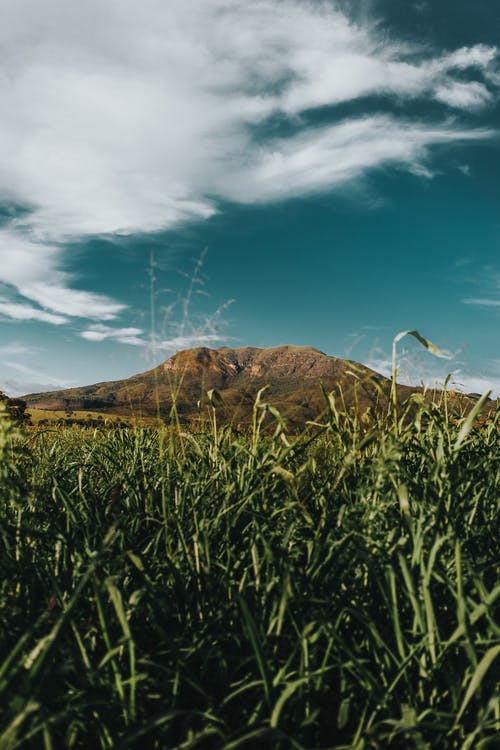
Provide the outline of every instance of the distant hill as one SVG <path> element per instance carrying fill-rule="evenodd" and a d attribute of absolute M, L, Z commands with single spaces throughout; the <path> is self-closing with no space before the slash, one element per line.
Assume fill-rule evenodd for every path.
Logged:
<path fill-rule="evenodd" d="M 24 396 L 28 406 L 49 410 L 93 411 L 104 414 L 169 417 L 174 405 L 181 421 L 193 422 L 203 415 L 209 402 L 207 392 L 215 388 L 220 395 L 216 407 L 223 422 L 246 423 L 251 419 L 253 405 L 259 389 L 267 386 L 264 399 L 278 409 L 291 425 L 301 426 L 307 420 L 316 418 L 325 407 L 324 391 L 336 393 L 345 408 L 354 408 L 362 414 L 370 407 L 375 409 L 387 406 L 391 383 L 387 378 L 358 363 L 330 356 L 314 348 L 285 345 L 266 349 L 252 347 L 211 349 L 204 347 L 181 351 L 153 369 L 123 380 L 99 383 L 87 386 Z M 398 385 L 398 400 L 404 400 L 421 389 Z"/>

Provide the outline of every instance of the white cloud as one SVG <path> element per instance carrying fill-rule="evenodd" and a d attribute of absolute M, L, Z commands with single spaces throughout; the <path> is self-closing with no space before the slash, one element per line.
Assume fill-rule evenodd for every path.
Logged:
<path fill-rule="evenodd" d="M 45 368 L 40 365 L 41 348 L 30 346 L 15 340 L 10 342 L 0 345 L 1 366 L 0 371 L 0 390 L 11 396 L 19 396 L 23 394 L 52 390 L 56 388 L 66 388 L 76 384 L 74 382 L 45 372 Z M 25 361 L 19 361 L 18 357 Z"/>
<path fill-rule="evenodd" d="M 0 389 L 11 396 L 18 396 L 29 393 L 42 392 L 55 389 L 72 387 L 74 382 L 49 375 L 40 371 L 40 367 L 31 367 L 16 361 L 6 360 L 2 360 L 2 375 L 0 379 Z M 20 374 L 23 379 L 18 379 Z"/>
<path fill-rule="evenodd" d="M 12 228 L 0 230 L 0 281 L 15 288 L 19 294 L 44 308 L 42 311 L 27 305 L 12 302 L 8 305 L 4 302 L 3 314 L 16 319 L 32 319 L 58 324 L 68 321 L 61 316 L 76 316 L 106 320 L 114 318 L 126 306 L 101 295 L 74 289 L 69 286 L 71 275 L 59 269 L 62 262 L 62 249 L 56 245 L 34 242 L 28 237 L 24 237 L 19 229 Z M 48 314 L 47 310 L 61 315 Z M 29 309 L 34 313 L 28 315 Z"/>
<path fill-rule="evenodd" d="M 447 379 L 447 390 L 452 390 L 468 394 L 474 393 L 483 394 L 491 390 L 491 398 L 500 398 L 500 360 L 488 360 L 484 372 L 478 373 L 471 367 L 464 371 L 464 362 L 460 356 L 461 352 L 447 353 L 447 363 L 440 363 L 438 359 L 430 356 L 426 351 L 412 347 L 408 349 L 403 348 L 398 354 L 398 383 L 416 387 L 423 386 L 430 388 L 442 389 Z M 376 344 L 363 364 L 388 378 L 392 378 L 392 361 L 389 353 Z M 454 360 L 453 366 L 450 360 Z"/>
<path fill-rule="evenodd" d="M 165 352 L 174 352 L 178 350 L 207 346 L 224 341 L 227 341 L 228 337 L 221 334 L 200 333 L 200 334 L 177 336 L 159 341 L 155 346 L 157 350 Z"/>
<path fill-rule="evenodd" d="M 500 398 L 500 378 L 497 376 L 488 377 L 483 374 L 464 373 L 458 370 L 453 373 L 448 389 L 457 390 L 466 393 L 477 393 L 482 395 L 491 390 L 491 398 Z"/>
<path fill-rule="evenodd" d="M 40 370 L 14 361 L 6 361 L 4 364 L 8 367 L 28 376 L 33 377 L 40 376 Z M 68 385 L 68 381 L 55 377 L 44 375 L 45 383 L 58 387 L 65 387 Z"/>
<path fill-rule="evenodd" d="M 22 294 L 48 309 L 68 315 L 94 319 L 110 320 L 116 317 L 118 313 L 124 309 L 125 305 L 115 302 L 104 296 L 89 292 L 72 289 L 60 284 L 56 284 L 50 281 L 27 284 L 22 286 L 18 289 Z"/>
<path fill-rule="evenodd" d="M 22 343 L 13 341 L 7 344 L 0 345 L 0 356 L 4 357 L 5 356 L 33 355 L 38 353 L 38 350 L 32 347 L 27 346 Z"/>
<path fill-rule="evenodd" d="M 21 321 L 35 320 L 56 325 L 61 325 L 68 322 L 67 318 L 63 316 L 54 314 L 35 308 L 30 305 L 26 304 L 12 302 L 0 297 L 0 315 L 14 320 Z"/>
<path fill-rule="evenodd" d="M 4 377 L 0 378 L 0 390 L 10 397 L 17 397 L 32 393 L 39 393 L 61 388 L 71 387 L 68 385 L 60 385 L 53 382 L 45 381 L 41 381 L 39 378 L 30 380 L 20 379 L 15 375 L 12 377 Z"/>
<path fill-rule="evenodd" d="M 492 93 L 487 89 L 485 85 L 476 81 L 466 83 L 455 81 L 450 84 L 441 86 L 436 89 L 436 98 L 440 101 L 452 107 L 468 109 L 475 109 L 483 106 L 492 99 Z"/>
<path fill-rule="evenodd" d="M 137 328 L 113 328 L 109 326 L 96 324 L 81 332 L 80 336 L 86 340 L 93 342 L 100 342 L 108 340 L 113 340 L 125 344 L 145 347 L 151 354 L 174 352 L 181 349 L 186 349 L 199 346 L 206 346 L 224 341 L 229 338 L 221 333 L 198 332 L 182 335 L 177 335 L 167 338 L 155 338 L 149 341 L 144 338 L 144 330 Z"/>
<path fill-rule="evenodd" d="M 421 97 L 434 98 L 456 108 L 466 109 L 473 106 L 487 103 L 491 95 L 485 85 L 479 82 L 461 83 L 453 79 L 453 71 L 476 68 L 488 72 L 497 54 L 497 49 L 480 45 L 461 49 L 452 54 L 425 59 L 414 62 L 410 53 L 416 50 L 405 50 L 399 45 L 380 45 L 379 40 L 359 29 L 354 37 L 353 27 L 348 27 L 346 37 L 347 44 L 342 45 L 332 59 L 332 31 L 327 27 L 321 31 L 315 30 L 323 44 L 308 50 L 306 55 L 300 50 L 297 65 L 300 75 L 299 80 L 289 88 L 284 98 L 284 110 L 295 112 L 308 108 L 329 105 L 374 94 L 413 98 Z M 475 97 L 462 95 L 448 100 L 443 98 L 443 90 L 456 88 L 475 91 Z"/>
<path fill-rule="evenodd" d="M 132 327 L 124 328 L 114 328 L 101 324 L 97 324 L 81 332 L 80 336 L 89 341 L 96 342 L 100 342 L 111 339 L 125 344 L 137 346 L 146 346 L 145 340 L 141 337 L 144 332 L 142 329 Z"/>
<path fill-rule="evenodd" d="M 500 299 L 484 298 L 466 298 L 462 300 L 463 304 L 480 306 L 487 307 L 500 307 Z"/>
<path fill-rule="evenodd" d="M 455 370 L 451 375 L 446 387 L 448 391 L 454 391 L 465 394 L 478 394 L 482 395 L 490 391 L 490 398 L 495 399 L 500 397 L 500 378 L 493 376 L 489 377 L 483 374 L 465 373 L 460 370 Z M 422 379 L 425 386 L 442 390 L 447 375 L 441 376 L 428 376 Z"/>
<path fill-rule="evenodd" d="M 275 141 L 269 149 L 262 149 L 255 162 L 245 170 L 231 172 L 229 165 L 220 180 L 224 192 L 243 202 L 271 200 L 287 196 L 308 193 L 356 178 L 368 169 L 396 163 L 428 177 L 432 174 L 422 163 L 431 145 L 488 137 L 492 131 L 482 130 L 463 130 L 459 133 L 451 127 L 430 127 L 403 121 L 398 122 L 387 116 L 375 116 L 362 119 L 346 121 L 336 125 L 307 130 L 294 137 Z"/>
<path fill-rule="evenodd" d="M 483 70 L 488 74 L 491 72 L 494 73 L 495 69 L 490 68 L 498 54 L 498 49 L 484 44 L 477 44 L 472 47 L 463 47 L 443 57 L 444 64 L 444 68 L 448 70 L 454 70 L 452 69 L 463 70 L 472 67 Z"/>
<path fill-rule="evenodd" d="M 157 231 L 191 219 L 205 218 L 217 211 L 218 200 L 271 200 L 341 185 L 374 167 L 396 163 L 417 174 L 432 174 L 424 162 L 431 146 L 490 135 L 487 131 L 474 131 L 446 121 L 435 126 L 401 121 L 396 116 L 366 117 L 317 129 L 304 129 L 303 115 L 305 111 L 375 95 L 403 99 L 426 98 L 463 111 L 484 106 L 498 93 L 497 49 L 480 44 L 433 56 L 424 50 L 387 40 L 375 23 L 354 24 L 332 1 L 286 0 L 158 0 L 70 3 L 65 0 L 17 0 L 4 8 L 0 36 L 0 100 L 0 198 L 28 208 L 28 212 L 5 227 L 0 238 L 0 279 L 14 286 L 24 296 L 52 313 L 109 320 L 121 312 L 123 304 L 73 287 L 77 281 L 63 271 L 70 258 L 63 244 L 93 235 Z M 276 141 L 254 137 L 254 129 L 275 114 L 292 124 L 292 136 Z M 466 69 L 471 80 L 456 79 Z"/>
<path fill-rule="evenodd" d="M 447 389 L 467 393 L 476 393 L 483 394 L 490 390 L 492 390 L 491 398 L 500 398 L 500 379 L 497 374 L 476 374 L 472 372 L 465 372 L 461 369 L 432 366 L 417 358 L 405 355 L 399 363 L 397 382 L 417 387 L 423 385 L 429 388 L 442 389 L 447 376 L 452 375 L 447 385 Z M 365 362 L 366 366 L 391 379 L 392 365 L 390 358 L 379 351 Z"/>

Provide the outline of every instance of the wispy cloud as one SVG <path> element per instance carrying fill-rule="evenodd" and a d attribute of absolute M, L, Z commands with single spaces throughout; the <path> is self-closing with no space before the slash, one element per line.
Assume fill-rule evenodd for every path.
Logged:
<path fill-rule="evenodd" d="M 40 377 L 40 371 L 34 367 L 31 367 L 21 363 L 7 360 L 4 364 L 8 367 L 30 377 Z M 52 377 L 48 375 L 44 375 L 45 382 L 56 387 L 65 387 L 69 382 L 56 377 Z"/>
<path fill-rule="evenodd" d="M 166 353 L 189 348 L 196 347 L 209 346 L 214 344 L 228 341 L 228 337 L 221 334 L 200 333 L 191 335 L 177 336 L 171 338 L 159 340 L 156 344 L 156 348 L 160 351 Z"/>
<path fill-rule="evenodd" d="M 246 169 L 231 170 L 230 164 L 219 180 L 225 194 L 243 202 L 260 202 L 318 191 L 353 179 L 372 169 L 391 163 L 406 167 L 411 171 L 427 176 L 433 174 L 424 165 L 429 149 L 432 145 L 487 138 L 493 134 L 488 130 L 456 130 L 452 127 L 431 127 L 404 121 L 396 121 L 388 116 L 376 116 L 346 121 L 336 125 L 320 128 L 312 128 L 290 138 L 277 140 L 261 151 L 256 161 Z"/>
<path fill-rule="evenodd" d="M 101 324 L 96 324 L 81 332 L 80 336 L 85 339 L 92 342 L 101 342 L 107 340 L 115 340 L 120 343 L 136 346 L 146 346 L 146 341 L 142 337 L 145 332 L 141 329 L 133 327 L 123 328 L 114 328 Z"/>
<path fill-rule="evenodd" d="M 16 293 L 40 306 L 41 310 L 25 304 L 14 303 L 6 304 L 4 299 L 3 314 L 14 319 L 37 320 L 57 324 L 67 323 L 67 318 L 61 316 L 74 316 L 107 320 L 115 318 L 126 306 L 101 295 L 71 288 L 72 276 L 61 269 L 63 249 L 53 244 L 34 242 L 15 226 L 14 221 L 9 229 L 0 230 L 0 280 L 14 289 Z"/>
<path fill-rule="evenodd" d="M 119 343 L 143 347 L 158 353 L 170 353 L 182 349 L 200 346 L 207 346 L 229 340 L 224 334 L 202 332 L 177 336 L 169 338 L 158 338 L 153 341 L 144 338 L 144 330 L 136 328 L 113 328 L 103 325 L 96 325 L 80 333 L 81 337 L 92 342 L 100 342 L 108 340 L 113 340 Z"/>
<path fill-rule="evenodd" d="M 27 356 L 38 354 L 40 351 L 21 342 L 14 341 L 9 343 L 0 345 L 0 356 L 4 357 L 7 356 Z"/>
<path fill-rule="evenodd" d="M 0 297 L 0 315 L 13 320 L 20 321 L 35 320 L 56 325 L 61 325 L 69 321 L 63 316 L 50 313 L 36 308 L 30 305 L 26 304 L 12 302 Z"/>
<path fill-rule="evenodd" d="M 474 368 L 466 366 L 461 357 L 462 351 L 458 351 L 448 354 L 446 363 L 442 363 L 422 350 L 413 347 L 407 348 L 403 347 L 398 356 L 398 382 L 410 385 L 442 389 L 448 377 L 447 390 L 454 390 L 464 393 L 485 393 L 492 390 L 492 398 L 500 398 L 500 362 L 493 360 L 487 361 L 483 372 L 474 372 Z M 388 349 L 380 346 L 377 339 L 364 362 L 367 366 L 389 378 L 392 376 L 392 360 Z"/>
<path fill-rule="evenodd" d="M 470 307 L 488 310 L 493 314 L 500 308 L 500 275 L 498 264 L 489 262 L 484 264 L 478 264 L 477 261 L 468 264 L 466 278 L 466 282 L 469 288 L 469 295 L 462 297 L 461 303 Z"/>
<path fill-rule="evenodd" d="M 477 393 L 481 395 L 491 390 L 491 398 L 500 398 L 500 378 L 493 374 L 489 377 L 484 374 L 465 373 L 461 370 L 456 370 L 452 375 L 448 388 L 466 393 Z"/>
<path fill-rule="evenodd" d="M 0 371 L 0 389 L 10 396 L 17 396 L 28 393 L 45 391 L 55 389 L 69 387 L 76 383 L 51 372 L 46 372 L 45 368 L 40 362 L 43 351 L 40 347 L 28 345 L 18 340 L 13 340 L 0 345 L 1 366 Z"/>
<path fill-rule="evenodd" d="M 455 81 L 445 85 L 441 86 L 436 89 L 435 95 L 438 100 L 452 107 L 466 109 L 474 109 L 481 108 L 492 99 L 492 92 L 482 83 L 475 81 L 466 83 Z"/>
<path fill-rule="evenodd" d="M 0 35 L 0 98 L 0 196 L 28 210 L 5 226 L 0 237 L 0 278 L 49 314 L 111 320 L 123 310 L 122 303 L 76 288 L 78 282 L 64 271 L 72 240 L 96 235 L 155 231 L 213 215 L 221 200 L 270 201 L 340 186 L 374 168 L 394 164 L 421 175 L 430 175 L 430 151 L 439 145 L 491 137 L 491 131 L 468 128 L 446 117 L 448 108 L 465 112 L 487 106 L 498 95 L 497 49 L 480 44 L 442 54 L 387 40 L 375 22 L 354 22 L 332 1 L 314 3 L 307 0 L 182 0 L 105 3 L 94 0 L 79 5 L 58 0 L 18 0 L 5 8 Z M 365 116 L 339 123 L 333 112 L 330 125 L 315 129 L 304 126 L 309 111 L 375 96 L 385 99 L 434 101 L 443 104 L 443 119 L 433 124 L 365 111 Z M 275 140 L 263 135 L 262 127 L 273 117 L 283 118 L 291 135 Z"/>
<path fill-rule="evenodd" d="M 11 396 L 17 396 L 29 393 L 47 391 L 47 390 L 71 387 L 74 382 L 42 372 L 39 367 L 32 366 L 12 360 L 6 359 L 2 361 L 2 373 L 0 379 L 0 390 L 4 391 Z"/>
<path fill-rule="evenodd" d="M 484 298 L 466 298 L 462 300 L 463 304 L 480 306 L 483 307 L 494 307 L 492 308 L 500 307 L 500 299 Z"/>

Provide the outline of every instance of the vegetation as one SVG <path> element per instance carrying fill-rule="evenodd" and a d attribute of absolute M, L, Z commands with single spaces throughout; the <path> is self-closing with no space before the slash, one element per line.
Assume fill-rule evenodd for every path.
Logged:
<path fill-rule="evenodd" d="M 21 399 L 8 397 L 3 391 L 0 391 L 0 402 L 6 409 L 11 419 L 18 424 L 30 424 L 30 415 L 26 412 L 27 406 L 25 401 Z"/>
<path fill-rule="evenodd" d="M 110 415 L 97 412 L 91 412 L 79 410 L 56 410 L 40 409 L 28 407 L 27 414 L 32 425 L 43 427 L 48 427 L 52 426 L 65 427 L 75 426 L 91 428 L 114 427 L 118 427 L 151 426 L 159 422 L 153 418 L 144 418 L 122 417 L 118 415 Z"/>
<path fill-rule="evenodd" d="M 492 749 L 500 745 L 500 697 L 497 678 L 500 659 L 499 535 L 500 453 L 497 413 L 477 427 L 480 403 L 459 421 L 447 418 L 445 399 L 440 408 L 415 394 L 405 413 L 396 405 L 375 422 L 339 413 L 331 396 L 325 419 L 295 438 L 287 437 L 278 414 L 258 399 L 251 429 L 243 434 L 215 422 L 216 394 L 210 394 L 211 428 L 196 434 L 177 428 L 31 430 L 23 435 L 1 411 L 0 448 L 0 748 L 161 748 L 178 749 L 303 748 Z M 262 434 L 264 416 L 274 417 L 274 433 Z"/>

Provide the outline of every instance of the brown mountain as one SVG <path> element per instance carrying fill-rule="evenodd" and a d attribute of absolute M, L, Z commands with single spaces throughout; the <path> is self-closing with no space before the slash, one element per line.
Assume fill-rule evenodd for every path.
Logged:
<path fill-rule="evenodd" d="M 267 349 L 250 347 L 209 349 L 204 347 L 181 351 L 157 367 L 144 373 L 122 380 L 63 390 L 25 396 L 29 406 L 50 410 L 83 410 L 108 414 L 170 417 L 174 405 L 181 421 L 192 422 L 207 414 L 206 408 L 209 403 L 207 392 L 214 388 L 222 398 L 213 401 L 222 420 L 243 424 L 250 420 L 255 399 L 259 389 L 268 386 L 263 399 L 278 409 L 291 425 L 302 425 L 306 420 L 316 418 L 325 408 L 324 392 L 335 392 L 347 408 L 353 407 L 362 413 L 369 407 L 386 406 L 390 390 L 390 380 L 359 363 L 330 356 L 314 348 L 285 345 Z M 398 399 L 403 400 L 420 389 L 398 385 Z"/>

